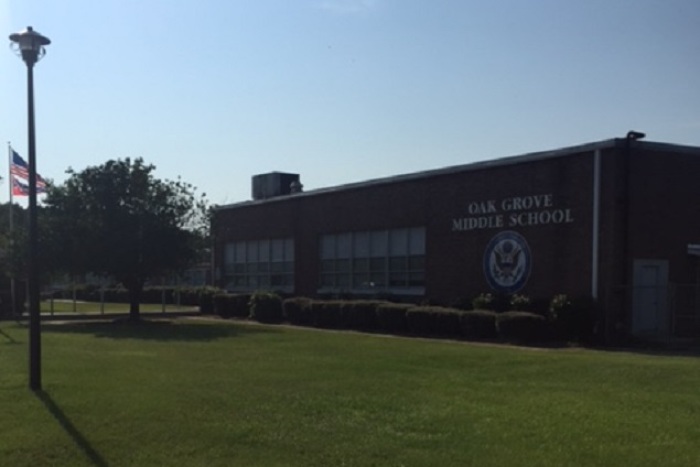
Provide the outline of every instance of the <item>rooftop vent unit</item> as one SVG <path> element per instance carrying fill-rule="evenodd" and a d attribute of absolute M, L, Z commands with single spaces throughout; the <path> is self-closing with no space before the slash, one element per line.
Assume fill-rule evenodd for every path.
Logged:
<path fill-rule="evenodd" d="M 301 192 L 301 186 L 299 174 L 276 172 L 271 173 L 255 175 L 252 178 L 252 194 L 253 200 L 261 200 Z"/>

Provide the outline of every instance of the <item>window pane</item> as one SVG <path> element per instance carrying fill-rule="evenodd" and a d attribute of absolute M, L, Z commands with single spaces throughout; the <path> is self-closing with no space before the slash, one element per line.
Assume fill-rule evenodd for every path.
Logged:
<path fill-rule="evenodd" d="M 335 267 L 335 261 L 331 259 L 331 260 L 326 259 L 328 260 L 322 260 L 321 263 L 321 271 L 324 272 L 335 272 L 336 268 Z"/>
<path fill-rule="evenodd" d="M 370 257 L 383 257 L 387 256 L 388 249 L 387 244 L 387 231 L 375 231 L 370 233 Z"/>
<path fill-rule="evenodd" d="M 336 257 L 335 250 L 336 237 L 333 235 L 325 235 L 321 237 L 321 259 L 333 259 Z"/>
<path fill-rule="evenodd" d="M 259 242 L 259 246 L 258 250 L 259 254 L 259 261 L 262 262 L 268 262 L 270 257 L 270 241 L 268 240 L 262 240 L 260 241 Z"/>
<path fill-rule="evenodd" d="M 407 277 L 408 277 L 406 273 L 398 272 L 392 272 L 390 275 L 390 287 L 402 287 L 406 286 L 407 282 Z"/>
<path fill-rule="evenodd" d="M 285 261 L 294 261 L 295 256 L 294 243 L 293 239 L 285 239 L 284 242 L 284 257 Z"/>
<path fill-rule="evenodd" d="M 357 258 L 353 259 L 353 272 L 357 273 L 360 272 L 364 272 L 369 271 L 369 259 L 365 257 L 363 258 Z"/>
<path fill-rule="evenodd" d="M 409 274 L 409 285 L 415 287 L 421 287 L 425 286 L 425 276 L 423 272 L 413 272 Z"/>
<path fill-rule="evenodd" d="M 368 273 L 353 273 L 353 288 L 371 288 L 371 284 L 370 277 Z"/>
<path fill-rule="evenodd" d="M 352 246 L 351 240 L 352 238 L 350 233 L 345 233 L 337 236 L 336 250 L 337 258 L 351 258 Z"/>
<path fill-rule="evenodd" d="M 284 260 L 284 240 L 280 239 L 275 239 L 271 241 L 271 261 L 276 262 Z"/>
<path fill-rule="evenodd" d="M 350 270 L 350 260 L 348 259 L 339 259 L 341 260 L 336 260 L 336 265 L 337 271 L 342 272 L 349 272 Z"/>
<path fill-rule="evenodd" d="M 339 274 L 337 277 L 337 287 L 345 289 L 349 289 L 351 286 L 351 276 L 348 274 Z"/>
<path fill-rule="evenodd" d="M 375 272 L 382 272 L 386 270 L 386 259 L 384 258 L 372 258 L 370 261 L 370 271 Z"/>
<path fill-rule="evenodd" d="M 321 287 L 334 287 L 334 280 L 335 276 L 332 274 L 322 274 L 320 279 L 321 281 Z"/>
<path fill-rule="evenodd" d="M 225 245 L 224 256 L 224 263 L 227 264 L 231 264 L 235 262 L 235 244 L 231 243 Z"/>
<path fill-rule="evenodd" d="M 408 229 L 398 229 L 390 231 L 390 256 L 403 256 L 407 255 L 408 251 Z"/>
<path fill-rule="evenodd" d="M 270 276 L 270 285 L 274 287 L 285 285 L 284 280 L 284 275 L 276 274 L 274 274 Z"/>
<path fill-rule="evenodd" d="M 425 255 L 425 227 L 418 227 L 409 229 L 409 248 L 408 253 L 412 255 Z"/>
<path fill-rule="evenodd" d="M 373 285 L 375 287 L 381 288 L 385 287 L 386 283 L 386 276 L 384 272 L 380 272 L 382 273 L 371 273 L 370 276 L 370 281 Z"/>
<path fill-rule="evenodd" d="M 392 257 L 389 261 L 389 267 L 391 272 L 398 271 L 403 271 L 407 270 L 408 262 L 407 258 L 403 257 Z"/>
<path fill-rule="evenodd" d="M 369 232 L 357 232 L 353 234 L 353 256 L 356 258 L 364 258 L 369 257 L 370 245 Z"/>
<path fill-rule="evenodd" d="M 256 275 L 252 275 L 248 277 L 248 286 L 253 288 L 257 288 L 258 286 L 258 276 Z"/>
<path fill-rule="evenodd" d="M 414 271 L 418 270 L 423 271 L 425 270 L 425 257 L 423 256 L 410 256 L 408 259 L 408 269 Z"/>
<path fill-rule="evenodd" d="M 257 262 L 258 260 L 258 242 L 254 241 L 250 241 L 252 242 L 247 242 L 247 262 Z"/>
<path fill-rule="evenodd" d="M 235 244 L 235 262 L 240 263 L 245 263 L 246 261 L 246 242 L 238 242 L 236 243 Z"/>

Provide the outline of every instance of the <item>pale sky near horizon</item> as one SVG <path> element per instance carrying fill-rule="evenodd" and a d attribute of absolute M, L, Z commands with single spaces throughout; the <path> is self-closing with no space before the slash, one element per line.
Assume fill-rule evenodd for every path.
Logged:
<path fill-rule="evenodd" d="M 8 47 L 0 55 L 0 137 L 27 159 L 26 98 L 26 67 L 9 48 L 9 35 L 30 25 L 53 41 L 35 69 L 35 84 L 38 173 L 61 183 L 69 166 L 78 170 L 116 158 L 140 157 L 156 166 L 157 177 L 191 182 L 215 205 L 249 200 L 252 175 L 273 171 L 298 172 L 306 190 L 621 137 L 630 129 L 646 132 L 648 140 L 700 146 L 700 0 L 219 0 L 0 0 L 0 21 Z M 8 201 L 7 164 L 0 164 L 0 202 Z"/>

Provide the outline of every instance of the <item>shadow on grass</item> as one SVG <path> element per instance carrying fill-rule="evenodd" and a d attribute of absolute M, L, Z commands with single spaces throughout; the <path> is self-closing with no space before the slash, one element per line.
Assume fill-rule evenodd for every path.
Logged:
<path fill-rule="evenodd" d="M 6 343 L 13 344 L 18 344 L 18 341 L 17 341 L 11 336 L 7 334 L 1 329 L 0 330 L 0 337 L 3 337 L 6 342 Z"/>
<path fill-rule="evenodd" d="M 70 437 L 77 446 L 91 462 L 94 466 L 107 466 L 108 464 L 100 454 L 91 446 L 89 442 L 71 421 L 62 410 L 55 402 L 47 392 L 41 390 L 36 392 L 38 398 Z"/>
<path fill-rule="evenodd" d="M 127 320 L 102 321 L 98 322 L 74 322 L 46 325 L 42 327 L 42 332 L 89 334 L 99 338 L 122 339 L 137 339 L 161 341 L 211 341 L 219 339 L 235 337 L 244 337 L 250 335 L 264 333 L 277 333 L 277 330 L 255 326 L 251 326 L 228 324 L 188 323 L 175 320 L 142 320 L 134 322 Z"/>

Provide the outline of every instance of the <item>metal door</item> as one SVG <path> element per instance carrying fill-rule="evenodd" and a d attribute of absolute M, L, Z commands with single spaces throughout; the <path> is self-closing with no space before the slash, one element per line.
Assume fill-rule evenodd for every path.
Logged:
<path fill-rule="evenodd" d="M 668 260 L 635 260 L 633 281 L 634 289 L 633 294 L 632 331 L 636 334 L 661 334 L 667 332 L 668 328 L 667 298 L 668 294 Z"/>

